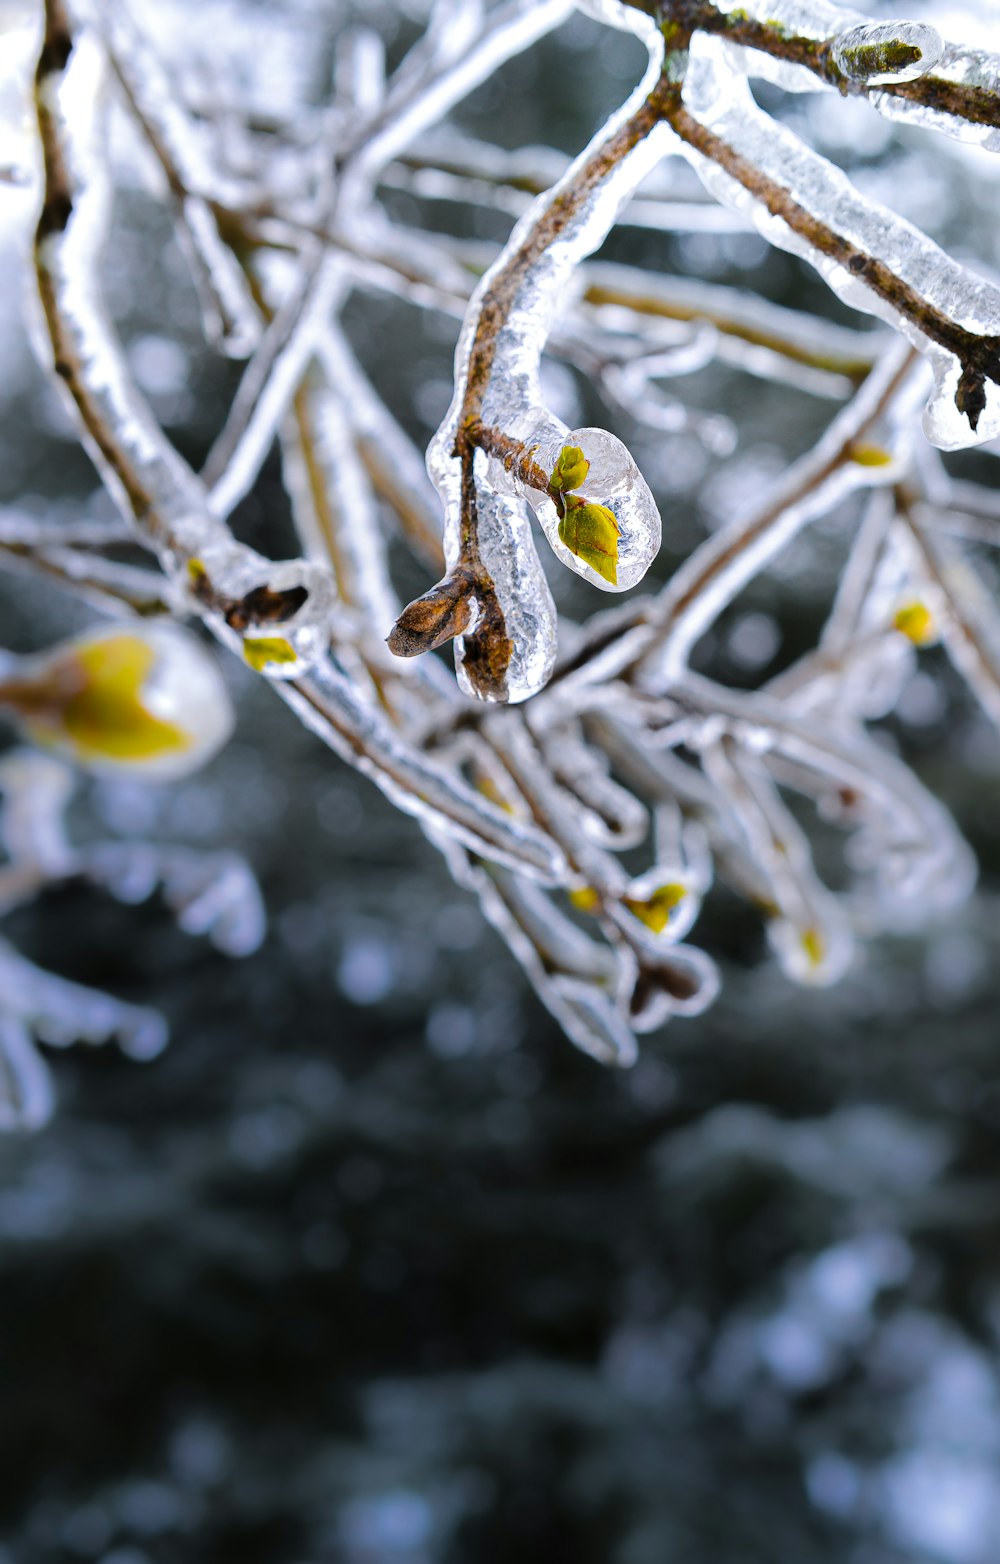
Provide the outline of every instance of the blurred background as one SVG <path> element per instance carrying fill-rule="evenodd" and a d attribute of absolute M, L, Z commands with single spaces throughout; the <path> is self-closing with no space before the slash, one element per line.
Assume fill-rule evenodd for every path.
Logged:
<path fill-rule="evenodd" d="M 172 1046 L 147 1066 L 107 1049 L 51 1055 L 60 1103 L 54 1123 L 36 1138 L 0 1143 L 0 1562 L 11 1564 L 553 1564 L 995 1564 L 1000 1536 L 1000 745 L 940 654 L 928 652 L 884 732 L 956 816 L 982 863 L 977 897 L 931 937 L 878 940 L 832 992 L 796 992 L 776 970 L 756 915 L 717 888 L 693 934 L 723 965 L 724 996 L 708 1014 L 649 1038 L 635 1070 L 615 1076 L 573 1052 L 530 993 L 511 958 L 414 825 L 322 748 L 248 671 L 226 667 L 240 716 L 236 739 L 203 774 L 169 789 L 108 781 L 82 786 L 71 815 L 75 837 L 132 836 L 241 850 L 260 878 L 271 920 L 265 948 L 241 964 L 178 932 L 161 903 L 126 909 L 85 886 L 65 885 L 7 920 L 3 932 L 24 954 L 63 975 L 165 1011 Z M 184 455 L 203 461 L 238 372 L 203 348 L 187 272 L 162 213 L 127 157 L 103 282 L 141 384 Z M 732 418 L 739 446 L 721 456 L 688 430 L 657 437 L 617 421 L 658 497 L 666 520 L 660 576 L 824 429 L 834 405 L 714 364 L 679 387 L 690 407 Z M 873 193 L 989 274 L 1000 268 L 995 157 L 914 130 L 898 132 L 863 104 L 761 91 L 759 96 Z M 379 27 L 394 63 L 420 31 L 420 3 L 174 1 L 156 8 L 156 40 L 280 116 L 328 91 L 333 35 L 351 18 Z M 34 364 L 23 322 L 33 190 L 2 186 L 0 503 L 43 517 L 111 514 L 54 392 Z M 575 153 L 640 76 L 644 51 L 582 16 L 503 70 L 454 116 L 464 130 L 511 147 L 543 142 Z M 697 662 L 731 684 L 755 685 L 815 639 L 857 512 L 848 506 L 812 528 L 727 615 Z M 449 402 L 455 323 L 387 297 L 357 293 L 344 317 L 351 339 L 391 408 L 424 445 Z M 657 234 L 620 230 L 606 253 L 639 265 L 706 278 L 857 325 L 805 266 L 749 233 Z M 92 620 L 90 610 L 24 574 L 0 576 L 3 644 L 31 651 Z M 11 161 L 32 159 L 23 85 L 37 8 L 5 0 L 0 35 L 9 45 L 0 109 Z M 278 558 L 289 551 L 287 508 L 276 459 L 236 517 L 241 537 Z M 384 191 L 399 221 L 502 241 L 510 216 Z M 995 7 L 884 4 L 878 14 L 921 17 L 964 40 L 1000 48 Z M 571 371 L 553 366 L 549 394 L 570 425 L 608 418 Z M 948 460 L 953 472 L 995 485 L 997 451 Z M 585 615 L 593 595 L 560 571 L 561 608 Z M 399 556 L 400 592 L 422 590 L 425 573 Z"/>

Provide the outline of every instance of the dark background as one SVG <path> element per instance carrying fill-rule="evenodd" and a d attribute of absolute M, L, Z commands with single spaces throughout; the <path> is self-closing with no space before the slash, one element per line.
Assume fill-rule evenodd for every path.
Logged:
<path fill-rule="evenodd" d="M 997 1013 L 1000 749 L 937 652 L 886 733 L 957 815 L 983 866 L 972 904 L 926 937 L 880 938 L 831 993 L 794 992 L 768 957 L 758 918 L 719 889 L 693 936 L 723 962 L 724 996 L 709 1014 L 648 1039 L 635 1071 L 614 1076 L 572 1052 L 417 828 L 324 751 L 258 681 L 231 668 L 241 721 L 234 744 L 203 774 L 170 790 L 88 783 L 74 806 L 74 830 L 240 848 L 262 879 L 272 930 L 260 954 L 237 964 L 177 932 L 162 904 L 127 910 L 81 886 L 59 887 L 3 929 L 25 954 L 68 977 L 165 1009 L 174 1042 L 157 1062 L 141 1067 L 109 1049 L 50 1055 L 61 1103 L 49 1130 L 0 1145 L 0 1559 L 3 1564 L 551 1564 L 995 1564 L 1000 1536 L 1000 1102 Z M 737 455 L 720 462 L 686 435 L 655 437 L 618 424 L 664 503 L 661 573 L 822 430 L 833 405 L 715 368 L 678 387 L 695 406 L 732 415 L 742 434 Z M 103 281 L 128 343 L 179 342 L 183 374 L 155 394 L 172 436 L 192 461 L 204 458 L 237 372 L 196 347 L 194 310 L 182 265 L 155 205 L 127 180 Z M 867 108 L 782 105 L 815 141 L 963 254 L 997 264 L 985 154 L 962 155 L 916 133 L 890 140 Z M 577 149 L 639 75 L 636 44 L 581 20 L 499 75 L 458 117 L 475 134 Z M 727 617 L 698 657 L 717 677 L 748 684 L 774 671 L 815 638 L 857 512 L 849 508 L 821 523 Z M 1 499 L 49 515 L 102 508 L 87 461 L 8 321 Z M 384 395 L 423 442 L 447 404 L 454 326 L 384 298 L 353 297 L 346 324 Z M 805 267 L 749 236 L 680 238 L 620 231 L 608 251 L 637 264 L 706 276 L 850 320 Z M 87 611 L 22 577 L 0 578 L 6 645 L 41 647 L 88 619 Z M 303 47 L 278 84 L 319 96 L 330 7 L 245 7 L 246 27 L 272 25 Z M 242 537 L 278 555 L 290 549 L 277 460 L 237 518 Z M 500 239 L 509 220 L 386 198 L 398 220 Z M 767 616 L 775 655 L 749 669 L 731 636 L 747 613 Z M 555 392 L 605 421 L 588 388 L 560 376 Z M 996 457 L 978 455 L 953 470 L 993 483 Z M 20 237 L 14 221 L 5 265 L 16 289 Z M 393 60 L 416 31 L 404 19 L 390 41 Z M 401 591 L 427 583 L 399 558 Z M 15 220 L 30 210 L 30 195 L 10 193 Z M 574 586 L 571 607 L 586 614 L 593 599 Z"/>

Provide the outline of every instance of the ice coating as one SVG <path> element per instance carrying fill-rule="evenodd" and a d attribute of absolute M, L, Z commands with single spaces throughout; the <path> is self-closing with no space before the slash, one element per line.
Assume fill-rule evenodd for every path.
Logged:
<path fill-rule="evenodd" d="M 169 1036 L 165 1020 L 156 1011 L 124 1002 L 114 997 L 55 976 L 25 959 L 4 940 L 0 940 L 0 982 L 4 997 L 0 1020 L 5 1032 L 0 1044 L 0 1129 L 37 1130 L 51 1114 L 52 1098 L 47 1069 L 35 1050 L 36 1042 L 63 1049 L 77 1042 L 98 1046 L 114 1039 L 125 1054 L 139 1060 L 150 1060 L 163 1050 Z"/>
<path fill-rule="evenodd" d="M 300 677 L 326 655 L 330 640 L 330 619 L 337 598 L 332 578 L 324 567 L 301 560 L 275 562 L 229 540 L 206 548 L 188 562 L 188 592 L 206 611 L 226 640 L 239 635 L 244 658 L 251 667 L 272 679 L 285 680 Z"/>
<path fill-rule="evenodd" d="M 258 947 L 266 927 L 260 891 L 247 864 L 236 854 L 122 839 L 76 845 L 67 829 L 66 812 L 75 790 L 75 772 L 61 760 L 25 749 L 13 749 L 0 759 L 0 837 L 7 859 L 0 867 L 0 914 L 34 900 L 46 887 L 71 880 L 99 886 L 126 903 L 144 901 L 159 885 L 180 926 L 189 934 L 207 936 L 229 956 L 246 956 Z M 167 1044 L 168 1026 L 158 1011 L 70 982 L 31 963 L 0 938 L 0 1131 L 35 1132 L 50 1118 L 55 1098 L 39 1045 L 64 1049 L 76 1043 L 99 1045 L 114 1040 L 132 1060 L 152 1060 Z M 145 627 L 198 644 L 175 626 Z M 98 791 L 119 786 L 121 777 L 97 783 Z M 200 691 L 191 690 L 196 705 Z"/>
<path fill-rule="evenodd" d="M 760 693 L 750 696 L 716 686 L 693 674 L 686 675 L 683 699 L 706 712 L 708 737 L 714 742 L 723 732 L 731 732 L 773 761 L 779 756 L 799 772 L 820 779 L 824 796 L 835 787 L 846 788 L 863 801 L 864 837 L 873 844 L 867 861 L 879 880 L 878 891 L 895 914 L 909 900 L 920 899 L 925 916 L 936 908 L 956 905 L 968 895 L 975 873 L 970 851 L 948 811 L 924 788 L 913 773 L 858 727 L 845 728 L 816 724 L 789 714 L 772 696 Z"/>
<path fill-rule="evenodd" d="M 49 235 L 39 243 L 38 263 L 59 296 L 58 347 L 72 363 L 86 364 L 88 403 L 85 413 L 90 455 L 124 514 L 131 515 L 142 509 L 152 540 L 158 548 L 176 547 L 196 534 L 201 542 L 209 529 L 221 540 L 227 532 L 204 517 L 204 497 L 192 472 L 163 435 L 138 391 L 121 346 L 109 325 L 96 288 L 111 203 L 107 158 L 104 154 L 101 114 L 106 100 L 107 69 L 96 40 L 86 33 L 74 47 L 63 83 L 62 105 L 74 128 L 74 171 L 76 175 L 72 220 L 65 232 Z M 92 431 L 98 426 L 114 432 L 114 439 L 97 444 Z M 76 411 L 63 376 L 59 377 L 60 389 L 75 417 Z M 52 343 L 43 344 L 42 357 L 52 360 Z M 141 473 L 141 488 L 131 477 Z"/>
<path fill-rule="evenodd" d="M 443 127 L 429 168 L 415 132 L 572 5 L 548 0 L 434 1 L 426 34 L 387 77 L 373 33 L 344 39 L 331 103 L 263 136 L 232 107 L 222 141 L 203 86 L 190 99 L 197 138 L 274 202 L 256 209 L 246 190 L 234 190 L 233 218 L 252 221 L 268 311 L 294 305 L 255 364 L 228 423 L 221 468 L 202 482 L 176 478 L 168 450 L 149 471 L 127 404 L 154 443 L 159 433 L 124 379 L 115 400 L 99 322 L 84 352 L 54 354 L 100 444 L 168 575 L 159 611 L 197 607 L 218 636 L 267 674 L 301 672 L 276 690 L 330 747 L 373 779 L 435 837 L 447 830 L 542 999 L 581 1046 L 606 1061 L 631 1057 L 635 1034 L 709 1003 L 718 981 L 708 959 L 677 944 L 709 878 L 684 849 L 689 832 L 707 843 L 720 876 L 762 910 L 783 964 L 796 979 L 826 980 L 837 916 L 926 914 L 968 891 L 968 859 L 948 819 L 861 726 L 892 707 L 919 656 L 921 611 L 987 710 L 999 720 L 996 616 L 986 593 L 973 591 L 954 516 L 925 507 L 908 391 L 931 378 L 886 332 L 848 333 L 703 283 L 650 277 L 639 267 L 587 266 L 559 300 L 563 313 L 548 347 L 590 381 L 583 406 L 598 396 L 659 430 L 694 430 L 698 412 L 662 397 L 656 382 L 722 357 L 786 385 L 850 402 L 808 459 L 794 463 L 761 505 L 733 462 L 726 492 L 755 506 L 694 549 L 657 603 L 640 599 L 565 630 L 564 663 L 550 689 L 523 712 L 468 712 L 442 659 L 389 667 L 376 641 L 394 610 L 385 546 L 386 507 L 436 571 L 438 494 L 414 473 L 414 453 L 335 341 L 347 287 L 363 286 L 454 317 L 496 249 L 389 225 L 371 181 L 388 154 L 401 158 L 383 182 L 434 198 L 430 175 L 452 178 L 452 199 L 523 212 L 532 191 L 564 174 L 562 154 L 482 147 Z M 544 411 L 514 340 L 490 357 L 473 341 L 466 387 L 484 393 L 443 453 L 442 481 L 463 522 L 448 537 L 462 682 L 477 695 L 478 636 L 498 598 L 507 659 L 492 699 L 539 690 L 551 667 L 556 622 L 530 535 L 532 510 L 563 560 L 602 591 L 627 582 L 632 545 L 611 491 L 637 483 L 625 449 L 602 430 L 570 428 Z M 854 489 L 879 489 L 890 516 L 853 602 L 838 605 L 846 635 L 797 658 L 758 693 L 734 697 L 689 675 L 692 644 L 812 517 L 834 511 L 823 545 L 850 541 Z M 682 22 L 759 42 L 761 48 L 719 48 L 740 72 L 857 96 L 931 125 L 928 102 L 957 106 L 939 125 L 982 139 L 994 108 L 974 91 L 973 51 L 944 51 L 930 83 L 836 74 L 833 39 L 877 23 L 816 0 L 697 1 L 670 9 Z M 311 578 L 242 550 L 211 524 L 250 486 L 278 429 L 300 551 L 315 565 L 331 562 L 337 595 L 322 623 L 323 653 L 314 661 L 281 632 L 307 628 Z M 252 937 L 238 873 L 132 849 L 87 858 L 90 876 L 130 897 L 160 878 L 185 925 L 243 945 Z M 497 332 L 520 307 L 543 323 L 547 256 L 574 233 L 556 222 L 597 166 L 580 160 L 554 205 L 541 202 L 479 301 Z M 786 788 L 796 789 L 824 817 L 849 826 L 850 890 L 828 907 L 783 813 Z M 76 585 L 92 582 L 156 605 L 149 582 L 111 574 L 98 540 L 72 527 L 59 549 L 54 516 L 26 547 Z M 698 227 L 740 231 L 750 208 L 690 198 L 691 171 L 676 160 L 637 204 L 699 211 Z M 609 509 L 615 540 L 613 580 L 561 537 L 570 501 Z M 329 251 L 351 245 L 340 288 L 310 250 L 326 187 L 314 174 L 322 159 L 345 170 Z M 587 14 L 656 39 L 655 22 L 622 0 L 584 0 Z M 182 122 L 166 153 L 181 175 L 208 190 L 215 171 L 187 154 Z M 652 106 L 666 117 L 679 102 L 685 55 L 676 52 Z M 215 241 L 190 200 L 169 214 L 207 252 Z M 730 78 L 723 71 L 698 108 L 705 119 L 730 108 Z M 784 186 L 777 167 L 758 183 L 776 225 Z M 510 719 L 534 743 L 492 748 L 495 724 Z M 67 244 L 42 224 L 40 276 Z M 839 214 L 823 198 L 814 215 L 836 237 Z M 735 754 L 730 785 L 712 769 L 718 751 Z M 740 608 L 719 629 L 725 647 L 747 617 Z M 967 74 L 961 94 L 941 89 L 951 67 Z M 646 850 L 650 808 L 657 816 L 657 846 Z M 886 895 L 871 897 L 872 869 Z"/>
<path fill-rule="evenodd" d="M 809 260 L 844 301 L 890 322 L 926 356 L 934 371 L 935 387 L 923 418 L 927 438 L 944 450 L 984 443 L 1000 432 L 1000 288 L 961 267 L 911 224 L 859 195 L 844 174 L 802 144 L 796 136 L 756 107 L 744 76 L 733 67 L 720 43 L 699 33 L 693 41 L 683 100 L 692 113 L 748 166 L 760 171 L 805 212 L 839 236 L 864 260 L 855 271 L 835 255 L 823 253 L 774 213 L 739 178 L 685 144 L 685 151 L 705 184 L 718 198 L 749 214 L 767 240 Z M 984 364 L 972 414 L 961 411 L 963 368 L 955 354 L 862 280 L 865 257 L 879 260 L 961 340 L 976 345 Z"/>
<path fill-rule="evenodd" d="M 64 811 L 74 791 L 75 779 L 71 770 L 63 761 L 27 748 L 16 747 L 5 751 L 0 760 L 0 792 L 3 798 L 0 813 L 0 842 L 11 864 L 27 862 L 36 867 L 40 875 L 61 876 L 73 863 L 73 854 L 65 827 Z M 21 887 L 12 887 L 8 893 L 0 889 L 0 913 L 5 912 L 21 898 Z"/>
<path fill-rule="evenodd" d="M 627 994 L 635 980 L 635 962 L 624 952 L 614 952 L 583 934 L 543 891 L 499 868 L 476 865 L 452 844 L 441 844 L 455 880 L 477 893 L 485 917 L 499 931 L 530 979 L 540 999 L 575 1046 L 602 1064 L 626 1067 L 636 1062 L 637 1046 L 633 1030 L 624 1008 Z"/>
<path fill-rule="evenodd" d="M 492 491 L 485 480 L 480 483 L 477 506 L 479 551 L 485 568 L 491 578 L 503 608 L 507 636 L 510 642 L 510 658 L 506 671 L 506 698 L 512 705 L 533 696 L 548 682 L 555 659 L 557 644 L 557 621 L 555 607 L 533 540 L 526 506 L 522 500 Z M 456 669 L 460 686 L 466 694 L 474 696 L 478 692 L 465 671 L 466 638 L 456 638 Z"/>
<path fill-rule="evenodd" d="M 470 305 L 456 354 L 456 386 L 451 407 L 428 452 L 428 469 L 445 506 L 444 541 L 448 563 L 466 562 L 468 508 L 474 502 L 462 484 L 462 439 L 470 439 L 491 450 L 490 435 L 519 440 L 529 456 L 523 437 L 545 417 L 539 386 L 540 356 L 563 294 L 577 265 L 603 241 L 625 199 L 665 152 L 668 137 L 650 112 L 639 124 L 637 116 L 659 72 L 660 49 L 647 19 L 626 17 L 622 8 L 615 7 L 615 20 L 648 35 L 651 61 L 645 79 L 622 110 L 609 122 L 550 194 L 540 198 L 517 225 L 503 253 L 482 279 Z M 643 483 L 632 501 L 626 486 L 639 478 L 638 469 L 623 462 L 620 467 L 621 491 L 611 498 L 628 550 L 618 591 L 638 580 L 658 547 L 659 516 Z M 546 516 L 544 501 L 539 507 L 548 540 L 560 559 L 583 575 L 613 589 L 559 541 L 556 507 Z M 505 620 L 513 613 L 513 606 L 500 590 L 496 597 Z M 511 490 L 493 466 L 489 482 Z M 478 489 L 482 468 L 478 462 L 473 474 Z"/>
<path fill-rule="evenodd" d="M 75 176 L 71 220 L 40 235 L 35 253 L 48 333 L 40 349 L 50 367 L 54 356 L 73 377 L 72 415 L 84 426 L 86 443 L 111 494 L 147 546 L 155 549 L 169 579 L 180 582 L 188 600 L 226 644 L 245 653 L 245 638 L 226 621 L 224 606 L 195 592 L 190 566 L 204 553 L 235 567 L 246 557 L 207 502 L 205 487 L 170 444 L 140 393 L 102 304 L 98 283 L 109 208 L 108 162 L 99 155 L 103 74 L 99 47 L 87 36 L 76 40 L 66 70 L 57 65 L 42 79 L 36 98 L 48 189 L 58 186 L 64 159 L 70 158 Z M 300 679 L 274 679 L 275 687 L 326 745 L 373 780 L 401 808 L 455 832 L 461 841 L 547 878 L 559 873 L 560 853 L 542 834 L 510 821 L 457 777 L 427 761 L 364 701 L 340 667 L 325 655 Z M 558 21 L 570 0 L 506 10 L 486 32 L 472 64 L 462 61 L 433 105 L 422 98 L 410 118 L 415 133 L 423 113 L 432 117 L 497 63 L 492 51 L 513 53 Z M 265 416 L 255 418 L 236 442 L 241 454 L 233 465 L 242 483 L 252 482 L 256 470 L 246 451 L 266 452 L 274 427 L 270 401 Z M 289 322 L 301 369 L 315 348 L 313 336 L 295 336 L 294 322 Z M 254 367 L 259 381 L 268 389 L 271 362 L 266 352 Z M 274 647 L 252 648 L 264 672 Z M 253 638 L 280 642 L 284 637 L 267 635 Z M 316 306 L 323 315 L 328 294 Z"/>
<path fill-rule="evenodd" d="M 52 1116 L 54 1101 L 50 1073 L 37 1051 L 26 1027 L 15 1015 L 0 1015 L 0 1132 L 19 1131 L 28 1134 L 41 1128 Z"/>
<path fill-rule="evenodd" d="M 642 844 L 648 833 L 650 823 L 648 809 L 627 790 L 609 776 L 609 763 L 601 753 L 588 745 L 579 724 L 553 726 L 544 722 L 532 728 L 556 779 L 574 794 L 582 806 L 580 820 L 583 832 L 598 846 L 617 851 Z"/>
<path fill-rule="evenodd" d="M 905 389 L 908 400 L 929 378 L 925 369 L 913 377 L 912 391 L 906 385 L 909 353 L 904 344 L 895 342 L 811 452 L 787 469 L 770 493 L 746 512 L 735 516 L 680 565 L 660 593 L 648 627 L 635 630 L 632 655 L 642 656 L 646 648 L 644 680 L 659 685 L 681 674 L 698 639 L 753 576 L 813 518 L 828 512 L 857 487 L 889 484 L 898 470 L 893 454 L 901 440 L 901 428 L 883 412 L 886 402 Z M 875 466 L 859 460 L 837 461 L 837 453 L 847 451 L 886 459 Z M 878 430 L 878 442 L 872 441 L 872 430 Z"/>
<path fill-rule="evenodd" d="M 281 421 L 313 356 L 320 350 L 327 322 L 344 304 L 350 283 L 342 254 L 318 240 L 293 280 L 248 364 L 228 422 L 208 459 L 215 513 L 227 515 L 254 482 Z M 340 206 L 352 201 L 364 207 L 383 167 L 417 135 L 485 80 L 503 62 L 558 25 L 571 8 L 572 0 L 523 0 L 502 8 L 483 29 L 476 45 L 459 59 L 431 60 L 419 92 L 411 92 L 407 83 L 394 82 L 376 116 L 358 124 L 353 115 L 346 145 L 340 149 L 340 177 L 332 200 L 325 201 L 327 221 L 334 222 Z"/>
<path fill-rule="evenodd" d="M 940 108 L 889 92 L 872 94 L 871 102 L 886 118 L 931 129 L 992 152 L 1000 152 L 1000 130 L 996 125 L 965 118 Z M 1000 56 L 988 51 L 946 43 L 933 71 L 935 80 L 971 89 L 985 99 L 993 98 L 1000 115 Z"/>
<path fill-rule="evenodd" d="M 675 945 L 654 950 L 651 939 L 643 951 L 637 953 L 638 974 L 630 997 L 629 1012 L 631 1026 L 637 1033 L 645 1033 L 660 1027 L 673 1016 L 695 1016 L 703 1013 L 717 998 L 721 984 L 718 969 L 711 957 L 698 947 L 687 945 Z"/>
<path fill-rule="evenodd" d="M 728 11 L 734 21 L 749 20 L 768 27 L 778 34 L 822 45 L 837 44 L 849 33 L 862 37 L 875 29 L 887 29 L 890 39 L 920 48 L 922 59 L 875 78 L 864 74 L 864 60 L 841 61 L 834 52 L 833 62 L 853 89 L 865 93 L 873 107 L 886 118 L 919 125 L 992 151 L 1000 150 L 1000 130 L 988 121 L 1000 114 L 1000 57 L 993 53 L 941 40 L 935 29 L 922 22 L 873 22 L 872 17 L 819 0 L 746 0 L 745 4 Z M 891 88 L 931 73 L 937 82 L 969 88 L 987 102 L 991 95 L 995 101 L 995 114 L 984 118 L 977 115 L 967 117 L 895 91 L 877 91 L 879 81 Z M 770 80 L 786 91 L 809 92 L 837 85 L 808 65 L 777 57 L 759 49 L 746 48 L 742 52 L 742 67 L 749 75 Z"/>
<path fill-rule="evenodd" d="M 251 350 L 260 335 L 261 321 L 244 272 L 231 249 L 223 240 L 208 195 L 221 206 L 237 207 L 244 193 L 238 181 L 225 179 L 204 140 L 204 131 L 182 108 L 161 65 L 145 39 L 133 25 L 124 6 L 103 0 L 90 0 L 102 35 L 113 49 L 119 83 L 144 126 L 147 140 L 167 184 L 183 185 L 187 193 L 179 201 L 178 241 L 188 261 L 209 340 L 230 356 L 241 357 Z"/>
<path fill-rule="evenodd" d="M 236 854 L 224 852 L 205 853 L 163 844 L 108 841 L 85 848 L 79 856 L 79 868 L 89 881 L 100 886 L 124 903 L 142 903 L 159 887 L 179 926 L 187 935 L 207 937 L 223 953 L 235 958 L 249 956 L 260 946 L 266 931 L 266 918 L 260 891 L 247 864 Z"/>
<path fill-rule="evenodd" d="M 787 808 L 761 762 L 726 739 L 707 745 L 702 756 L 707 773 L 736 806 L 749 853 L 765 871 L 774 897 L 774 911 L 768 923 L 769 939 L 787 976 L 795 982 L 825 987 L 841 976 L 851 958 L 852 942 L 843 908 L 817 877 L 807 839 Z"/>
<path fill-rule="evenodd" d="M 916 645 L 931 644 L 939 638 L 959 674 L 963 676 L 982 708 L 995 725 L 1000 726 L 1000 631 L 993 594 L 979 573 L 968 566 L 956 552 L 950 540 L 939 538 L 925 510 L 915 505 L 906 514 L 909 548 L 905 553 L 912 572 L 905 591 L 898 594 L 904 615 L 913 603 L 920 607 L 929 605 L 925 636 L 915 636 Z M 906 626 L 896 613 L 897 629 Z"/>
<path fill-rule="evenodd" d="M 907 82 L 918 78 L 938 64 L 945 45 L 937 30 L 925 23 L 902 20 L 862 24 L 839 34 L 833 43 L 833 60 L 847 80 L 869 86 Z"/>
<path fill-rule="evenodd" d="M 834 4 L 829 0 L 744 0 L 739 7 L 725 3 L 719 5 L 719 10 L 733 17 L 747 19 L 768 25 L 790 36 L 817 39 L 825 39 L 870 20 L 862 12 Z"/>

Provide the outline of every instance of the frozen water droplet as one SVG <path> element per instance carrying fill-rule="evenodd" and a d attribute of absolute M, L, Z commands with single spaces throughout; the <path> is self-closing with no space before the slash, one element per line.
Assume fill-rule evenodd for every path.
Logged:
<path fill-rule="evenodd" d="M 839 35 L 833 44 L 833 58 L 839 70 L 850 81 L 867 86 L 900 83 L 916 79 L 934 67 L 944 52 L 944 42 L 935 29 L 923 22 L 900 21 L 858 25 Z"/>

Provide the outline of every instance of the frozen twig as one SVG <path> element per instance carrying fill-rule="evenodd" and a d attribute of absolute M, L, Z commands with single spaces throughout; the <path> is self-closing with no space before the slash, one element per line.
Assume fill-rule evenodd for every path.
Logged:
<path fill-rule="evenodd" d="M 972 886 L 971 859 L 954 821 L 868 727 L 893 707 L 924 646 L 939 638 L 986 711 L 1000 721 L 1000 619 L 969 564 L 968 544 L 1000 544 L 1000 510 L 988 490 L 949 478 L 918 429 L 945 450 L 987 442 L 1000 430 L 1000 291 L 871 199 L 753 101 L 747 78 L 762 74 L 787 88 L 863 97 L 887 117 L 998 149 L 1000 67 L 993 56 L 944 41 L 928 23 L 877 23 L 819 0 L 540 0 L 436 0 L 424 32 L 391 73 L 377 25 L 347 28 L 334 40 L 332 96 L 293 116 L 215 108 L 176 63 L 166 71 L 123 7 L 87 0 L 78 38 L 64 0 L 48 0 L 34 92 L 44 179 L 33 255 L 54 376 L 72 402 L 82 438 L 129 526 L 0 515 L 0 557 L 131 621 L 133 639 L 160 633 L 156 615 L 193 616 L 269 681 L 305 725 L 417 820 L 508 943 L 544 1003 L 578 1046 L 606 1063 L 631 1063 L 638 1034 L 709 1004 L 719 983 L 714 963 L 687 941 L 715 873 L 763 914 L 777 958 L 794 982 L 831 982 L 846 966 L 856 934 L 953 906 Z M 591 589 L 623 592 L 641 580 L 660 547 L 660 507 L 629 451 L 611 430 L 569 427 L 543 400 L 543 354 L 651 437 L 696 435 L 706 463 L 731 453 L 740 431 L 727 406 L 698 411 L 682 395 L 687 377 L 735 369 L 839 404 L 815 446 L 689 551 L 659 590 L 576 625 L 558 616 L 535 536 Z M 117 169 L 102 132 L 109 76 L 193 271 L 210 345 L 248 361 L 201 475 L 175 451 L 138 387 L 99 294 L 100 261 Z M 641 38 L 650 59 L 641 83 L 575 159 L 549 148 L 500 149 L 447 123 L 451 109 L 578 10 Z M 51 772 L 34 809 L 14 779 L 4 820 L 31 844 L 0 872 L 2 910 L 56 877 L 80 873 L 128 900 L 160 886 L 183 925 L 241 953 L 260 935 L 259 906 L 237 862 L 117 843 L 78 851 L 66 840 Z M 692 671 L 693 651 L 807 525 L 825 516 L 845 540 L 842 577 L 818 644 L 745 691 Z M 649 230 L 731 235 L 750 228 L 809 262 L 844 301 L 878 317 L 878 329 L 858 331 L 709 282 L 593 256 L 618 221 Z M 452 404 L 424 460 L 343 326 L 356 289 L 462 323 Z M 18 999 L 0 1010 L 0 1122 L 37 1126 L 52 1102 L 36 1042 L 68 1041 L 71 1006 L 89 1019 L 80 1035 L 163 1040 L 150 1018 L 38 974 L 5 946 L 0 965 Z M 276 440 L 300 557 L 275 563 L 237 541 L 226 519 L 253 486 Z M 43 701 L 74 694 L 43 668 L 0 653 L 3 707 L 44 742 Z M 503 247 L 419 227 L 420 201 L 483 206 L 520 219 Z M 793 792 L 851 831 L 841 891 L 821 883 Z M 400 612 L 396 538 L 439 580 Z M 399 661 L 456 641 L 457 676 L 437 657 Z M 418 218 L 392 218 L 390 191 L 410 195 Z M 153 556 L 145 568 L 122 550 L 129 538 Z M 627 871 L 621 853 L 645 854 L 641 872 Z"/>

